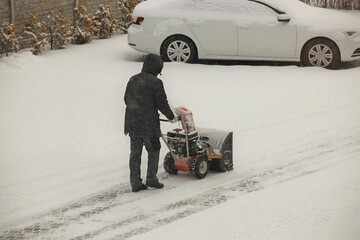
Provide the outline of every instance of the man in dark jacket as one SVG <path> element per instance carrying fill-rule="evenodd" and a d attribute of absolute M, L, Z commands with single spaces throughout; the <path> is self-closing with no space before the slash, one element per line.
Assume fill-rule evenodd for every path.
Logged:
<path fill-rule="evenodd" d="M 158 110 L 166 116 L 172 122 L 176 122 L 177 120 L 169 106 L 167 98 L 162 81 L 156 77 L 162 70 L 163 66 L 163 62 L 159 56 L 152 54 L 148 54 L 145 59 L 142 70 L 139 74 L 132 76 L 128 82 L 124 98 L 126 106 L 125 121 L 125 135 L 129 134 L 131 142 L 130 164 L 130 181 L 133 193 L 147 189 L 147 187 L 162 188 L 164 185 L 158 181 L 157 175 L 160 149 L 161 147 L 159 139 L 161 135 L 159 116 Z M 144 144 L 148 154 L 148 164 L 146 185 L 142 183 L 140 167 L 141 165 L 141 156 Z"/>

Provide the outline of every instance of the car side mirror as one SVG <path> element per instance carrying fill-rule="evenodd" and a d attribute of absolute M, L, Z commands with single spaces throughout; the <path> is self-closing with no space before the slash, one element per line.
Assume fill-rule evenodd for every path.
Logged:
<path fill-rule="evenodd" d="M 281 22 L 289 22 L 291 19 L 289 15 L 285 14 L 282 14 L 278 15 L 278 21 Z"/>

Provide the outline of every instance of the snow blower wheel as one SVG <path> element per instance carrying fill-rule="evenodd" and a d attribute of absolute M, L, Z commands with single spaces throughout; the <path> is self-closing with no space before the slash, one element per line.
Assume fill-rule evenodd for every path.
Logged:
<path fill-rule="evenodd" d="M 209 169 L 209 165 L 208 160 L 206 157 L 207 156 L 199 155 L 201 156 L 197 156 L 192 163 L 191 167 L 191 171 L 194 176 L 199 179 L 203 179 L 207 174 Z"/>
<path fill-rule="evenodd" d="M 163 166 L 165 171 L 170 174 L 174 175 L 178 173 L 178 171 L 175 167 L 174 160 L 172 156 L 171 152 L 168 152 L 165 157 L 164 160 Z"/>

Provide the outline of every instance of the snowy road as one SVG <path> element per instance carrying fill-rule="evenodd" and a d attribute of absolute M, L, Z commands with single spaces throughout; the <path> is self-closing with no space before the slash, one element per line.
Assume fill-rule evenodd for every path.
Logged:
<path fill-rule="evenodd" d="M 312 132 L 311 136 L 291 143 L 286 146 L 278 146 L 266 152 L 266 158 L 276 158 L 279 163 L 258 169 L 251 169 L 243 171 L 238 166 L 234 172 L 222 174 L 212 173 L 205 181 L 196 181 L 186 173 L 179 176 L 170 176 L 163 172 L 160 174 L 160 178 L 167 183 L 164 191 L 155 190 L 135 194 L 131 193 L 127 181 L 93 195 L 52 210 L 38 217 L 34 223 L 25 227 L 4 232 L 0 239 L 9 239 L 13 236 L 18 239 L 125 239 L 141 233 L 147 232 L 193 214 L 200 212 L 233 199 L 237 199 L 254 192 L 263 190 L 285 182 L 290 182 L 297 178 L 304 179 L 308 176 L 325 170 L 333 172 L 336 179 L 336 167 L 343 165 L 353 167 L 353 173 L 357 173 L 360 169 L 359 161 L 360 157 L 360 117 L 352 122 L 345 122 L 339 126 L 322 129 L 316 132 Z M 284 123 L 276 130 L 284 130 Z M 287 123 L 286 125 L 292 125 L 297 123 Z M 269 126 L 265 128 L 274 128 L 274 126 Z M 313 184 L 305 181 L 304 184 Z"/>
<path fill-rule="evenodd" d="M 234 170 L 226 173 L 211 172 L 204 180 L 197 180 L 185 172 L 172 177 L 159 168 L 159 178 L 166 184 L 164 189 L 131 193 L 128 181 L 128 138 L 122 135 L 122 121 L 124 109 L 122 98 L 125 85 L 129 77 L 141 69 L 141 63 L 134 60 L 142 56 L 128 48 L 124 35 L 109 40 L 95 42 L 85 46 L 73 46 L 69 49 L 51 52 L 37 58 L 24 52 L 19 56 L 0 60 L 0 138 L 1 176 L 0 239 L 146 239 L 204 239 L 285 239 L 331 239 L 334 222 L 338 232 L 346 231 L 350 240 L 359 235 L 360 203 L 360 72 L 359 67 L 336 71 L 288 66 L 233 66 L 166 64 L 162 76 L 171 104 L 187 106 L 193 111 L 196 125 L 234 131 Z M 174 126 L 169 124 L 163 124 L 164 132 Z M 167 153 L 163 146 L 161 156 Z"/>

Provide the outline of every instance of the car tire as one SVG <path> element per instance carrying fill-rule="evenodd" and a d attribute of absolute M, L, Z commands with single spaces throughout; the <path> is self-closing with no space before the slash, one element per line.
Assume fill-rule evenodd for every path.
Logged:
<path fill-rule="evenodd" d="M 338 48 L 335 43 L 329 40 L 325 39 L 317 38 L 319 39 L 314 39 L 308 42 L 303 49 L 301 59 L 301 63 L 305 66 L 313 66 L 334 69 L 338 67 L 341 61 L 340 56 L 340 52 Z"/>
<path fill-rule="evenodd" d="M 161 55 L 164 61 L 167 62 L 182 62 L 191 63 L 195 62 L 195 61 L 197 57 L 197 52 L 196 47 L 193 41 L 188 38 L 184 36 L 178 35 L 177 35 L 166 39 L 162 45 L 161 50 Z"/>

